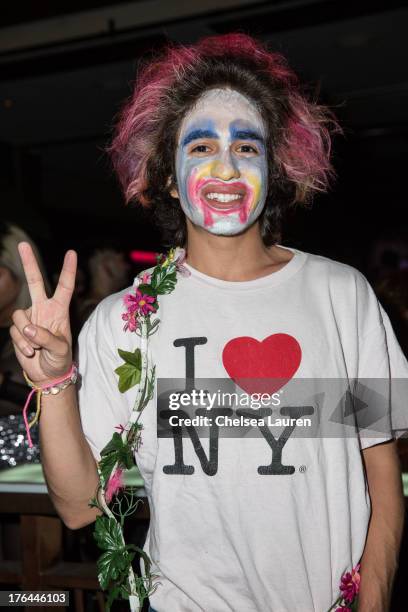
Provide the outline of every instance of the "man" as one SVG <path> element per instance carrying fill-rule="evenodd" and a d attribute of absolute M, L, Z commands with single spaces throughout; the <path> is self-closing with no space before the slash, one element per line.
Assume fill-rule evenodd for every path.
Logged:
<path fill-rule="evenodd" d="M 158 379 L 183 379 L 190 390 L 199 379 L 232 381 L 247 394 L 284 391 L 296 379 L 349 380 L 407 375 L 407 366 L 387 319 L 366 280 L 356 270 L 330 260 L 279 245 L 281 216 L 291 204 L 308 202 L 316 190 L 325 190 L 330 176 L 330 129 L 335 125 L 327 109 L 307 100 L 284 59 L 243 34 L 205 39 L 192 48 L 172 48 L 140 73 L 132 98 L 124 110 L 110 151 L 127 199 L 151 206 L 170 243 L 186 248 L 188 276 L 179 276 L 174 292 L 160 297 L 160 327 L 148 343 Z M 151 522 L 145 547 L 160 581 L 150 603 L 156 612 L 243 612 L 267 610 L 275 612 L 326 612 L 338 601 L 340 577 L 361 562 L 360 612 L 388 610 L 402 530 L 403 504 L 399 466 L 391 432 L 369 438 L 357 435 L 295 437 L 295 426 L 279 435 L 264 427 L 257 436 L 217 436 L 208 441 L 189 432 L 186 438 L 158 437 L 155 400 L 141 412 L 142 443 L 136 454 L 151 508 Z M 115 370 L 121 363 L 117 348 L 132 352 L 138 347 L 139 335 L 123 331 L 123 291 L 104 300 L 85 324 L 79 340 L 82 380 L 78 407 L 72 384 L 53 397 L 45 397 L 41 422 L 42 457 L 49 490 L 58 511 L 66 524 L 75 529 L 94 520 L 98 511 L 86 505 L 97 486 L 96 461 L 117 426 L 126 426 L 137 390 L 118 393 Z M 47 301 L 35 260 L 26 244 L 20 247 L 32 294 L 32 310 L 15 312 L 12 336 L 20 363 L 33 382 L 51 381 L 69 370 L 71 358 L 68 306 L 74 282 L 75 254 L 68 251 L 55 296 Z M 297 406 L 297 416 L 317 414 L 318 405 Z M 295 414 L 284 403 L 281 414 Z"/>

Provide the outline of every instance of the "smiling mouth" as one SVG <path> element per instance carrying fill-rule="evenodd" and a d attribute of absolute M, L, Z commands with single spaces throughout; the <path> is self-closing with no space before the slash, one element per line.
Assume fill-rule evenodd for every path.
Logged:
<path fill-rule="evenodd" d="M 201 191 L 200 196 L 210 207 L 221 210 L 233 209 L 240 208 L 246 195 L 246 188 L 241 184 L 229 184 L 212 183 L 204 186 Z"/>

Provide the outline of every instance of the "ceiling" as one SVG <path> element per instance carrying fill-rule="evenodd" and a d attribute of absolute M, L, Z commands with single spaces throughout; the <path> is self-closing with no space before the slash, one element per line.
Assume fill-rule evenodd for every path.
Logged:
<path fill-rule="evenodd" d="M 390 126 L 408 121 L 408 46 L 406 34 L 408 30 L 408 8 L 385 9 L 380 2 L 377 12 L 346 17 L 347 11 L 324 15 L 323 7 L 334 7 L 337 2 L 301 3 L 252 3 L 251 7 L 224 13 L 193 16 L 190 21 L 185 15 L 177 21 L 139 29 L 135 32 L 118 33 L 109 43 L 105 40 L 66 41 L 63 50 L 61 44 L 42 47 L 38 44 L 28 50 L 0 53 L 0 139 L 7 142 L 44 144 L 64 140 L 87 139 L 105 135 L 121 102 L 129 93 L 135 74 L 136 59 L 144 52 L 161 44 L 166 40 L 189 42 L 202 35 L 239 29 L 253 32 L 284 53 L 303 78 L 318 87 L 326 100 L 341 105 L 343 114 L 359 129 Z M 34 26 L 31 22 L 23 25 L 27 30 Z M 12 28 L 2 29 L 11 37 Z M 28 44 L 21 32 L 22 44 Z"/>

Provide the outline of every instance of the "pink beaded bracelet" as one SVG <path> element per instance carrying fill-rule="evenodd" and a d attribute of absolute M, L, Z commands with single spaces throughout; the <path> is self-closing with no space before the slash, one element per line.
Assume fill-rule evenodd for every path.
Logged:
<path fill-rule="evenodd" d="M 78 376 L 78 366 L 73 362 L 69 372 L 60 378 L 43 385 L 37 385 L 29 379 L 25 371 L 23 371 L 24 377 L 27 383 L 32 389 L 27 398 L 23 411 L 23 417 L 26 429 L 27 437 L 30 449 L 33 446 L 30 434 L 31 427 L 39 420 L 41 408 L 41 399 L 42 395 L 56 394 L 70 385 L 76 383 Z M 27 411 L 31 398 L 34 393 L 37 393 L 37 406 L 36 413 L 32 421 L 28 424 Z"/>

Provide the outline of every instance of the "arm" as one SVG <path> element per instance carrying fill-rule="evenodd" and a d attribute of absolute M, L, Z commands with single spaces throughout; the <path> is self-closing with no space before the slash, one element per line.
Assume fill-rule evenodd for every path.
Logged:
<path fill-rule="evenodd" d="M 365 466 L 372 509 L 367 538 L 360 569 L 361 579 L 358 612 L 385 612 L 389 610 L 393 582 L 398 563 L 398 557 L 402 534 L 404 518 L 404 501 L 402 489 L 401 472 L 395 442 L 391 442 L 370 447 L 362 451 Z"/>
<path fill-rule="evenodd" d="M 65 524 L 72 529 L 80 528 L 94 521 L 101 512 L 97 509 L 88 506 L 89 500 L 96 495 L 99 480 L 95 460 L 81 428 L 76 391 L 72 384 L 57 395 L 43 396 L 40 426 L 40 444 L 42 465 L 46 480 L 49 494 L 58 513 Z"/>
<path fill-rule="evenodd" d="M 13 314 L 13 323 L 10 332 L 18 361 L 31 380 L 39 386 L 50 383 L 68 372 L 72 363 L 72 340 L 69 318 L 69 306 L 75 283 L 76 255 L 72 250 L 66 254 L 58 285 L 52 298 L 47 297 L 39 267 L 29 243 L 20 243 L 19 248 L 33 306 L 26 310 L 16 310 Z M 88 507 L 88 502 L 96 493 L 98 481 L 96 464 L 82 430 L 74 385 L 69 386 L 56 395 L 43 396 L 40 423 L 41 458 L 50 495 L 59 514 L 68 527 L 78 528 L 93 521 L 99 513 L 98 509 Z"/>

